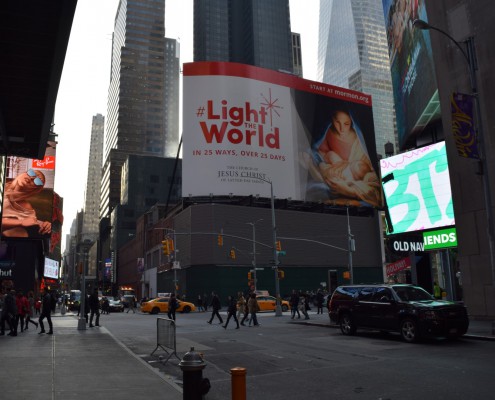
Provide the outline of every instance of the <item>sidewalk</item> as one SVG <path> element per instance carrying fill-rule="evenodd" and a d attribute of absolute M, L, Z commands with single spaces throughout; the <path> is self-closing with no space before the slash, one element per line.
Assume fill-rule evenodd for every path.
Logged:
<path fill-rule="evenodd" d="M 0 336 L 1 371 L 0 378 L 1 398 L 46 400 L 63 399 L 117 399 L 178 400 L 183 398 L 182 389 L 132 353 L 124 346 L 105 328 L 90 328 L 81 331 L 77 330 L 78 320 L 70 314 L 62 316 L 58 312 L 52 318 L 54 329 L 54 335 L 39 334 L 32 324 L 26 333 L 18 333 L 18 337 Z"/>

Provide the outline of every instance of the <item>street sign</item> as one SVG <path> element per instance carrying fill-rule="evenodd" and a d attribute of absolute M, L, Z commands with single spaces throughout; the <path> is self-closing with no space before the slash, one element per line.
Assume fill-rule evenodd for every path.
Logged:
<path fill-rule="evenodd" d="M 286 255 L 286 251 L 279 251 L 276 253 L 280 256 L 285 256 Z"/>

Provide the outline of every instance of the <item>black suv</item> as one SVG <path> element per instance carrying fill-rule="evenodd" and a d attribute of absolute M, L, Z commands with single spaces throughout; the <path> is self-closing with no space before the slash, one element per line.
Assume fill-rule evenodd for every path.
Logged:
<path fill-rule="evenodd" d="M 417 342 L 422 336 L 444 337 L 451 336 L 458 337 L 466 334 L 469 324 L 466 307 L 447 301 L 437 300 L 420 287 L 402 284 L 381 284 L 379 285 L 358 285 L 340 286 L 334 292 L 328 304 L 329 315 L 332 322 L 339 324 L 343 335 L 353 335 L 357 328 L 369 328 L 384 331 L 398 331 L 406 342 Z"/>

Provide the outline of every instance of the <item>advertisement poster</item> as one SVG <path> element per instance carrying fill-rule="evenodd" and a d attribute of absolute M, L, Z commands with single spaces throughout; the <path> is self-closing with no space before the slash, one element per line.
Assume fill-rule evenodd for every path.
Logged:
<path fill-rule="evenodd" d="M 50 238 L 53 208 L 53 196 L 55 165 L 55 142 L 49 142 L 43 160 L 30 159 L 8 155 L 6 163 L 6 179 L 3 203 L 1 233 L 3 237 L 30 238 Z"/>
<path fill-rule="evenodd" d="M 184 63 L 183 152 L 183 197 L 217 195 L 256 196 L 269 197 L 272 184 L 274 197 L 296 200 L 341 205 L 382 207 L 382 193 L 377 174 L 377 165 L 371 97 L 365 94 L 298 78 L 292 75 L 242 64 L 217 62 Z"/>
<path fill-rule="evenodd" d="M 383 188 L 391 223 L 387 227 L 387 234 L 393 234 L 430 229 L 435 227 L 451 226 L 455 224 L 452 197 L 445 142 L 442 142 L 380 160 Z"/>
<path fill-rule="evenodd" d="M 59 262 L 55 260 L 45 257 L 44 270 L 44 277 L 47 278 L 58 279 L 59 275 Z"/>
<path fill-rule="evenodd" d="M 429 122 L 441 118 L 436 80 L 429 31 L 414 28 L 412 22 L 416 19 L 427 20 L 424 0 L 382 0 L 384 10 L 392 78 L 399 144 L 401 150 L 415 146 L 415 138 Z"/>

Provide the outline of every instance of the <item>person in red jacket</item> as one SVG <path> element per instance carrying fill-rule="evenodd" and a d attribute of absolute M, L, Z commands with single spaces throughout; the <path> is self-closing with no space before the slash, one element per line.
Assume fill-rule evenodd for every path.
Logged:
<path fill-rule="evenodd" d="M 16 328 L 15 329 L 16 333 L 17 332 L 17 328 L 20 320 L 21 324 L 20 326 L 21 328 L 21 332 L 25 331 L 24 330 L 24 322 L 26 314 L 29 312 L 29 303 L 26 297 L 26 296 L 23 295 L 22 290 L 17 293 L 16 301 L 17 311 L 16 319 L 14 323 Z"/>

